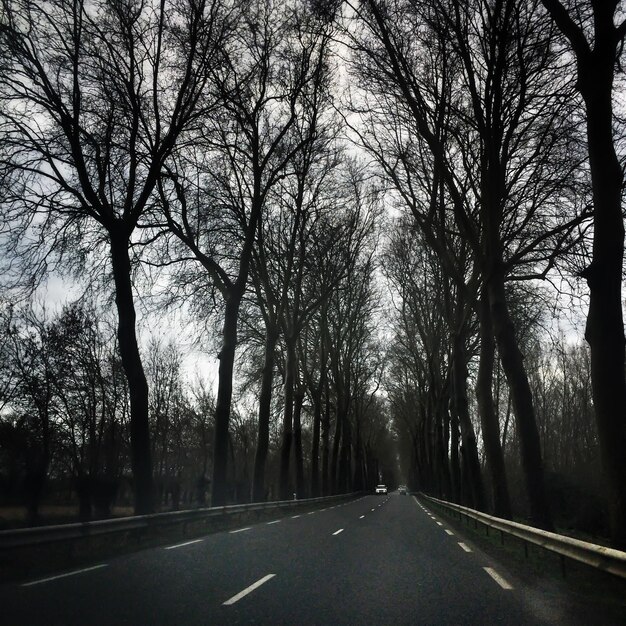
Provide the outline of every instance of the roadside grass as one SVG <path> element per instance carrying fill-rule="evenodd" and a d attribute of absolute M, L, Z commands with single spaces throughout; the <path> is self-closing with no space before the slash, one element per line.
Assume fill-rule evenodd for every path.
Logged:
<path fill-rule="evenodd" d="M 78 505 L 70 504 L 66 505 L 52 504 L 44 504 L 40 507 L 39 514 L 40 518 L 39 525 L 46 525 L 68 523 L 80 521 Z M 29 523 L 27 509 L 23 506 L 0 506 L 0 530 L 6 530 L 16 528 L 29 527 Z M 112 509 L 110 517 L 121 517 L 133 515 L 133 506 L 117 506 Z"/>

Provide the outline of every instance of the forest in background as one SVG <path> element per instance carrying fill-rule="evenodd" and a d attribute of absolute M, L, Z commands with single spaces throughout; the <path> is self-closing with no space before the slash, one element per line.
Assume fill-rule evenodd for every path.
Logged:
<path fill-rule="evenodd" d="M 370 490 L 378 483 L 400 484 L 508 518 L 515 517 L 537 525 L 609 537 L 614 546 L 626 546 L 626 379 L 624 371 L 621 69 L 623 3 L 594 0 L 364 0 L 360 2 L 293 0 L 69 1 L 3 0 L 0 21 L 0 179 L 2 282 L 0 390 L 0 505 L 25 507 L 28 523 L 40 523 L 44 504 L 72 504 L 81 520 L 131 508 L 137 512 Z M 180 311 L 206 350 L 218 352 L 217 391 L 183 374 L 184 346 L 147 326 L 167 311 Z M 84 291 L 83 297 L 54 312 L 27 302 L 53 271 Z M 587 317 L 585 338 L 562 331 L 557 319 Z"/>

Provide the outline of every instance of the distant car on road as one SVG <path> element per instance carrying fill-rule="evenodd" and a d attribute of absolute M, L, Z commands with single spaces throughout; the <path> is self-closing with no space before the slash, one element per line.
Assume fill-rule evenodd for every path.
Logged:
<path fill-rule="evenodd" d="M 382 484 L 381 484 L 377 486 L 375 492 L 378 496 L 378 494 L 383 494 L 383 495 L 387 494 L 387 489 L 386 485 Z"/>
<path fill-rule="evenodd" d="M 400 485 L 398 489 L 399 494 L 404 495 L 408 494 L 407 493 L 407 487 L 403 485 Z"/>

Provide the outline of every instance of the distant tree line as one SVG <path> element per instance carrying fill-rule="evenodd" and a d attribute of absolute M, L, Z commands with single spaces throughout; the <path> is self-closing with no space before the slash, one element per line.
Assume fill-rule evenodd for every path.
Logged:
<path fill-rule="evenodd" d="M 81 519 L 110 514 L 113 503 L 128 504 L 132 499 L 129 430 L 129 395 L 114 332 L 108 324 L 98 321 L 95 308 L 73 303 L 49 320 L 29 308 L 4 311 L 2 369 L 3 401 L 0 441 L 1 496 L 5 504 L 26 504 L 31 521 L 38 521 L 42 502 L 78 503 L 78 514 Z M 210 413 L 214 399 L 199 383 L 184 388 L 180 370 L 181 356 L 174 345 L 152 342 L 148 347 L 146 363 L 151 392 L 149 404 L 155 484 L 160 503 L 177 508 L 182 503 L 205 502 L 207 488 L 207 460 L 212 429 Z"/>

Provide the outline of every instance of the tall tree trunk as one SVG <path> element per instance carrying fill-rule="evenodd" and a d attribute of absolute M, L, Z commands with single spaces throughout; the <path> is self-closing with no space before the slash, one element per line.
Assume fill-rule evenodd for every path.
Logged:
<path fill-rule="evenodd" d="M 411 433 L 411 455 L 409 483 L 409 489 L 412 491 L 423 491 L 423 487 L 422 483 L 418 457 L 419 455 L 419 449 L 417 439 L 418 434 Z"/>
<path fill-rule="evenodd" d="M 331 488 L 330 484 L 329 475 L 330 438 L 330 399 L 328 379 L 326 377 L 324 388 L 325 407 L 321 435 L 322 444 L 321 457 L 321 471 L 322 493 L 325 496 L 330 495 Z"/>
<path fill-rule="evenodd" d="M 227 472 L 228 467 L 229 423 L 232 394 L 233 367 L 237 342 L 237 327 L 239 310 L 242 294 L 239 290 L 231 289 L 225 299 L 225 307 L 224 322 L 222 334 L 222 347 L 219 354 L 218 391 L 215 412 L 214 452 L 213 463 L 213 478 L 211 502 L 212 506 L 223 506 L 228 502 L 229 490 Z"/>
<path fill-rule="evenodd" d="M 419 476 L 420 486 L 426 493 L 432 493 L 433 482 L 432 479 L 432 471 L 433 465 L 429 455 L 430 445 L 430 436 L 429 413 L 427 408 L 421 403 L 419 407 L 418 430 L 416 441 L 416 457 Z"/>
<path fill-rule="evenodd" d="M 301 415 L 304 398 L 304 392 L 299 388 L 294 395 L 294 412 L 293 416 L 294 432 L 294 455 L 296 479 L 296 491 L 298 499 L 306 497 L 303 454 L 302 439 Z"/>
<path fill-rule="evenodd" d="M 345 397 L 340 410 L 341 414 L 336 418 L 342 422 L 342 432 L 340 452 L 338 478 L 338 493 L 347 493 L 350 491 L 351 471 L 351 454 L 352 440 L 351 425 L 346 404 Z"/>
<path fill-rule="evenodd" d="M 584 87 L 582 91 L 587 110 L 587 131 L 594 209 L 593 261 L 584 273 L 590 289 L 590 302 L 585 337 L 590 346 L 592 391 L 604 472 L 607 488 L 610 532 L 613 546 L 626 550 L 626 411 L 625 344 L 622 305 L 622 293 L 624 238 L 622 203 L 623 172 L 615 151 L 613 135 L 612 94 L 612 82 L 614 59 L 609 52 L 603 65 L 599 63 L 578 74 Z M 599 32 L 595 52 L 600 55 L 610 33 Z M 604 24 L 603 32 L 609 30 L 608 24 Z"/>
<path fill-rule="evenodd" d="M 355 435 L 354 454 L 355 462 L 354 477 L 352 482 L 353 490 L 356 491 L 363 491 L 365 483 L 363 454 L 363 450 L 361 438 L 360 420 L 357 414 L 355 418 Z"/>
<path fill-rule="evenodd" d="M 587 117 L 587 133 L 594 211 L 593 261 L 583 274 L 590 288 L 590 302 L 585 336 L 590 346 L 592 390 L 595 413 L 607 490 L 611 539 L 615 547 L 626 550 L 626 423 L 625 344 L 621 295 L 624 245 L 624 228 L 622 212 L 623 171 L 616 153 L 613 132 L 613 86 L 616 67 L 624 37 L 616 12 L 620 4 L 615 0 L 594 1 L 590 3 L 593 12 L 594 30 L 592 45 L 561 3 L 555 0 L 542 0 L 561 30 L 568 38 L 576 56 L 578 75 L 577 85 L 585 102 Z"/>
<path fill-rule="evenodd" d="M 320 470 L 319 466 L 320 446 L 320 438 L 322 427 L 322 398 L 327 385 L 326 329 L 327 321 L 326 309 L 323 308 L 320 325 L 321 329 L 319 341 L 320 374 L 318 383 L 316 389 L 311 389 L 314 413 L 313 420 L 313 437 L 311 455 L 311 493 L 312 497 L 318 497 L 320 494 Z M 325 427 L 326 433 L 326 437 L 328 436 L 327 427 Z M 326 447 L 329 441 L 326 438 Z"/>
<path fill-rule="evenodd" d="M 295 340 L 291 337 L 285 337 L 286 345 L 285 379 L 284 388 L 284 401 L 283 424 L 280 464 L 279 491 L 281 499 L 288 499 L 292 496 L 289 492 L 289 480 L 291 447 L 293 435 L 294 386 L 295 378 L 296 357 L 295 352 Z"/>
<path fill-rule="evenodd" d="M 455 405 L 451 401 L 450 412 L 450 469 L 451 485 L 452 501 L 461 504 L 466 504 L 462 499 L 463 493 L 461 479 L 461 472 L 459 448 L 460 445 L 458 413 Z M 473 506 L 473 503 L 469 503 L 469 506 Z"/>
<path fill-rule="evenodd" d="M 429 492 L 439 498 L 442 496 L 441 487 L 440 457 L 438 453 L 438 435 L 436 422 L 438 418 L 435 412 L 435 405 L 433 399 L 433 391 L 431 386 L 427 393 L 426 426 L 427 438 L 425 442 L 425 459 L 428 469 Z"/>
<path fill-rule="evenodd" d="M 253 502 L 265 501 L 265 471 L 269 446 L 269 430 L 274 367 L 275 350 L 278 337 L 278 329 L 269 321 L 266 331 L 264 362 L 259 400 L 258 425 L 258 434 L 254 468 L 253 487 Z"/>
<path fill-rule="evenodd" d="M 338 384 L 337 405 L 337 419 L 341 424 L 341 443 L 339 453 L 339 461 L 337 485 L 337 491 L 340 493 L 346 493 L 351 491 L 351 461 L 352 439 L 352 426 L 350 420 L 350 398 L 348 394 L 350 389 L 349 374 L 345 379 Z"/>
<path fill-rule="evenodd" d="M 329 475 L 331 492 L 334 494 L 338 493 L 338 472 L 339 454 L 343 423 L 338 409 L 340 401 L 339 394 L 335 405 L 335 430 L 333 440 L 331 463 Z"/>
<path fill-rule="evenodd" d="M 485 288 L 483 286 L 480 302 L 480 342 L 479 365 L 476 386 L 476 393 L 482 428 L 483 440 L 487 465 L 487 471 L 490 479 L 493 495 L 493 509 L 496 516 L 511 519 L 511 509 L 503 454 L 500 442 L 499 424 L 493 401 L 492 386 L 495 348 L 490 306 Z"/>
<path fill-rule="evenodd" d="M 488 283 L 489 298 L 492 316 L 494 332 L 502 365 L 510 390 L 520 444 L 522 464 L 530 508 L 531 521 L 539 527 L 548 530 L 553 528 L 546 491 L 542 455 L 531 390 L 523 360 L 523 356 L 518 346 L 513 323 L 510 317 L 504 286 L 504 271 L 496 269 Z"/>
<path fill-rule="evenodd" d="M 149 409 L 148 386 L 139 351 L 136 332 L 136 316 L 131 278 L 131 266 L 128 248 L 129 244 L 128 237 L 124 234 L 111 234 L 111 255 L 115 292 L 115 298 L 118 315 L 118 326 L 117 333 L 121 359 L 128 385 L 130 400 L 130 419 L 131 463 L 134 485 L 134 510 L 137 515 L 154 512 L 154 497 L 149 422 Z"/>
<path fill-rule="evenodd" d="M 467 361 L 465 337 L 464 332 L 456 332 L 454 339 L 453 369 L 452 376 L 453 405 L 457 415 L 461 432 L 461 438 L 463 453 L 463 465 L 466 471 L 467 479 L 470 489 L 470 505 L 480 510 L 485 510 L 485 496 L 476 437 L 469 411 L 469 403 L 467 393 Z"/>
<path fill-rule="evenodd" d="M 448 489 L 449 483 L 447 479 L 448 463 L 447 449 L 444 449 L 444 425 L 443 420 L 444 416 L 440 406 L 438 395 L 439 386 L 434 377 L 431 377 L 431 389 L 429 390 L 430 400 L 430 411 L 432 422 L 432 432 L 433 436 L 432 445 L 432 452 L 434 461 L 436 488 L 438 496 L 443 499 L 448 499 Z"/>
<path fill-rule="evenodd" d="M 532 523 L 547 530 L 553 529 L 546 495 L 542 457 L 531 390 L 509 310 L 505 289 L 506 270 L 503 258 L 503 232 L 510 180 L 511 155 L 506 149 L 506 135 L 518 124 L 503 103 L 506 99 L 503 77 L 507 77 L 506 29 L 508 24 L 513 24 L 515 2 L 509 1 L 496 6 L 487 26 L 494 43 L 487 55 L 492 64 L 491 88 L 484 104 L 477 90 L 473 89 L 472 98 L 476 119 L 481 121 L 480 200 L 481 235 L 481 274 L 489 302 L 493 331 L 515 409 L 516 422 L 520 440 L 522 463 Z M 525 89 L 526 81 L 522 79 L 521 89 Z"/>
<path fill-rule="evenodd" d="M 313 430 L 313 437 L 311 451 L 311 497 L 318 497 L 320 494 L 320 471 L 319 464 L 321 427 L 322 417 L 321 396 L 317 396 L 314 401 Z"/>
<path fill-rule="evenodd" d="M 446 500 L 451 499 L 451 484 L 449 451 L 450 437 L 450 416 L 447 407 L 441 405 L 440 399 L 438 414 L 440 415 L 439 450 L 438 452 L 441 459 L 441 475 L 442 491 Z"/>

